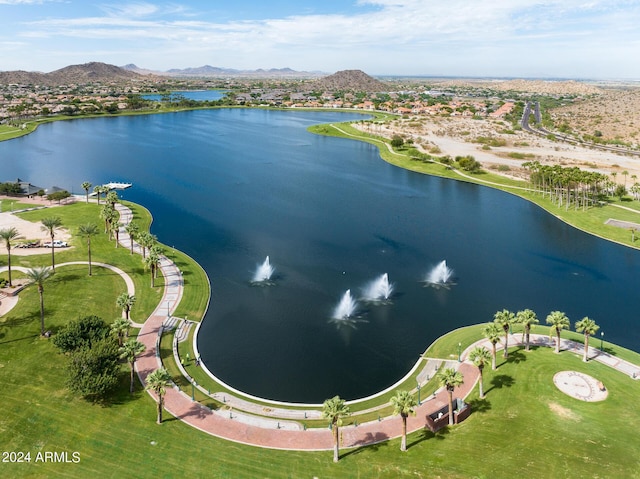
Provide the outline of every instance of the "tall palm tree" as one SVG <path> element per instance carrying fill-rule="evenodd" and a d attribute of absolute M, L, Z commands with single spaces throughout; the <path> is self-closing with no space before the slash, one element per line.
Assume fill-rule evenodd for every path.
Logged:
<path fill-rule="evenodd" d="M 124 341 L 124 337 L 128 337 L 129 332 L 129 328 L 131 324 L 130 319 L 121 318 L 117 318 L 111 325 L 110 329 L 113 335 L 117 338 L 119 346 L 122 346 Z"/>
<path fill-rule="evenodd" d="M 11 250 L 12 242 L 22 238 L 18 231 L 15 227 L 8 227 L 10 228 L 0 229 L 0 239 L 4 240 L 7 251 L 8 259 L 7 257 L 8 274 L 8 278 L 9 286 L 12 287 L 11 262 Z"/>
<path fill-rule="evenodd" d="M 62 221 L 60 217 L 49 217 L 41 219 L 41 230 L 48 232 L 51 240 L 51 249 L 52 265 L 52 269 L 55 273 L 55 259 L 54 254 L 55 246 L 54 242 L 56 230 L 62 227 Z"/>
<path fill-rule="evenodd" d="M 449 425 L 454 425 L 453 408 L 453 393 L 455 388 L 463 384 L 464 380 L 463 375 L 454 369 L 452 368 L 445 368 L 438 373 L 437 376 L 440 386 L 445 387 L 448 393 L 449 399 Z"/>
<path fill-rule="evenodd" d="M 492 370 L 496 370 L 496 344 L 500 342 L 501 338 L 502 331 L 498 325 L 494 322 L 490 322 L 483 330 L 483 334 L 486 339 L 488 339 L 492 346 L 492 351 L 491 349 L 492 357 Z"/>
<path fill-rule="evenodd" d="M 129 316 L 131 308 L 135 303 L 136 299 L 135 295 L 130 295 L 126 292 L 123 292 L 117 297 L 116 301 L 116 305 L 122 309 L 125 314 L 126 319 L 129 320 Z"/>
<path fill-rule="evenodd" d="M 400 448 L 403 452 L 407 450 L 407 418 L 409 414 L 415 414 L 414 409 L 418 404 L 414 396 L 409 391 L 404 390 L 400 391 L 397 391 L 395 396 L 392 397 L 390 401 L 392 406 L 394 407 L 394 415 L 400 415 L 402 419 L 402 433 L 401 446 Z"/>
<path fill-rule="evenodd" d="M 92 274 L 91 253 L 91 238 L 99 233 L 97 225 L 90 223 L 89 224 L 81 225 L 78 230 L 78 235 L 87 240 L 88 254 L 89 272 L 89 276 L 93 275 Z"/>
<path fill-rule="evenodd" d="M 507 309 L 504 309 L 495 313 L 494 318 L 494 322 L 503 330 L 505 338 L 504 353 L 504 358 L 508 358 L 508 337 L 510 330 L 511 326 L 515 320 L 515 314 Z"/>
<path fill-rule="evenodd" d="M 111 235 L 112 229 L 112 224 L 118 219 L 119 215 L 111 205 L 107 203 L 103 205 L 99 215 L 101 219 L 104 219 L 105 233 L 109 233 L 109 240 L 113 236 Z"/>
<path fill-rule="evenodd" d="M 130 393 L 133 394 L 134 384 L 134 368 L 136 359 L 138 355 L 145 351 L 146 348 L 144 344 L 132 338 L 122 345 L 119 349 L 120 358 L 127 360 L 130 366 Z"/>
<path fill-rule="evenodd" d="M 469 358 L 479 370 L 479 396 L 482 400 L 484 398 L 483 377 L 483 370 L 485 367 L 492 359 L 491 353 L 484 347 L 480 346 L 476 346 L 471 350 L 469 354 Z"/>
<path fill-rule="evenodd" d="M 34 268 L 27 270 L 26 274 L 29 280 L 30 284 L 35 284 L 37 285 L 40 301 L 40 316 L 41 336 L 44 336 L 45 332 L 44 315 L 44 283 L 52 274 L 52 270 L 47 267 L 43 267 L 39 268 Z"/>
<path fill-rule="evenodd" d="M 145 268 L 149 269 L 151 273 L 151 287 L 155 287 L 155 280 L 157 271 L 159 267 L 160 261 L 160 256 L 153 250 L 151 250 L 146 258 L 143 259 L 145 264 Z"/>
<path fill-rule="evenodd" d="M 96 185 L 93 189 L 94 193 L 96 193 L 98 205 L 100 205 L 100 197 L 103 191 L 103 187 L 100 185 Z"/>
<path fill-rule="evenodd" d="M 539 321 L 535 312 L 529 309 L 524 310 L 520 311 L 516 314 L 516 322 L 523 326 L 523 338 L 525 341 L 525 351 L 530 351 L 530 335 L 531 327 L 539 323 Z"/>
<path fill-rule="evenodd" d="M 551 325 L 550 330 L 550 335 L 555 333 L 556 337 L 556 353 L 560 353 L 560 334 L 563 329 L 570 329 L 570 322 L 568 318 L 565 313 L 558 311 L 553 311 L 548 315 L 546 319 L 546 323 Z"/>
<path fill-rule="evenodd" d="M 338 396 L 332 398 L 324 401 L 322 415 L 325 418 L 329 419 L 332 429 L 334 441 L 334 447 L 333 462 L 338 462 L 339 458 L 339 428 L 342 424 L 342 419 L 350 415 L 350 409 L 348 405 L 346 405 L 345 401 Z"/>
<path fill-rule="evenodd" d="M 133 253 L 133 249 L 134 241 L 137 237 L 139 233 L 139 228 L 138 224 L 132 221 L 125 226 L 125 231 L 129 234 L 130 238 L 130 249 L 132 255 Z"/>
<path fill-rule="evenodd" d="M 584 336 L 584 348 L 583 361 L 587 363 L 588 357 L 589 337 L 595 334 L 600 328 L 593 319 L 587 318 L 589 317 L 584 317 L 579 321 L 575 323 L 575 328 L 577 332 L 583 332 Z"/>
<path fill-rule="evenodd" d="M 166 392 L 166 387 L 168 387 L 171 381 L 171 378 L 168 372 L 163 368 L 158 368 L 146 377 L 146 389 L 155 392 L 158 397 L 157 412 L 157 423 L 162 424 L 162 413 L 164 402 L 164 395 Z"/>
<path fill-rule="evenodd" d="M 147 231 L 143 231 L 137 234 L 137 240 L 142 249 L 142 255 L 144 259 L 146 256 L 146 250 L 151 248 L 157 241 L 156 235 L 153 235 Z"/>
<path fill-rule="evenodd" d="M 89 191 L 92 187 L 92 185 L 90 182 L 86 181 L 82 183 L 81 186 L 85 191 L 86 201 L 87 204 L 88 202 Z"/>

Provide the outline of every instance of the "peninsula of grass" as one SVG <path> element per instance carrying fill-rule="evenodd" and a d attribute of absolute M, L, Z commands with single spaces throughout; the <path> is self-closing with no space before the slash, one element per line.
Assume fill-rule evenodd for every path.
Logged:
<path fill-rule="evenodd" d="M 604 224 L 610 218 L 633 223 L 640 223 L 640 202 L 609 196 L 604 202 L 585 211 L 572 208 L 566 209 L 553 204 L 549 198 L 531 190 L 529 183 L 487 172 L 469 173 L 462 172 L 440 162 L 438 158 L 422 155 L 416 156 L 417 150 L 407 148 L 393 149 L 388 139 L 361 131 L 351 126 L 351 122 L 317 125 L 307 128 L 312 133 L 367 142 L 378 147 L 381 158 L 391 164 L 414 172 L 473 183 L 498 189 L 530 201 L 571 226 L 604 239 L 635 248 L 640 248 L 640 235 L 632 235 L 627 228 L 622 228 Z"/>

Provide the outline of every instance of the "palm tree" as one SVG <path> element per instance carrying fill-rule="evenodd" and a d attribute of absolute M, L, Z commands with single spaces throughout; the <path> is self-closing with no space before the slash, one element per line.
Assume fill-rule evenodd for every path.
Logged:
<path fill-rule="evenodd" d="M 144 259 L 146 256 L 146 249 L 151 248 L 155 244 L 157 240 L 156 236 L 155 236 L 150 233 L 146 231 L 143 231 L 137 234 L 137 240 L 142 249 L 142 255 Z"/>
<path fill-rule="evenodd" d="M 350 409 L 348 405 L 346 405 L 345 401 L 338 396 L 336 396 L 331 399 L 324 400 L 322 415 L 325 418 L 329 419 L 333 433 L 334 443 L 334 450 L 333 461 L 338 463 L 339 457 L 339 428 L 342 424 L 342 419 L 350 414 Z"/>
<path fill-rule="evenodd" d="M 461 373 L 452 368 L 445 368 L 439 372 L 437 376 L 440 386 L 446 387 L 449 397 L 449 425 L 454 425 L 453 408 L 453 393 L 455 388 L 463 384 L 464 379 Z"/>
<path fill-rule="evenodd" d="M 107 203 L 103 205 L 99 217 L 104 220 L 105 228 L 105 233 L 109 233 L 109 239 L 111 239 L 112 224 L 118 219 L 119 215 L 111 205 Z"/>
<path fill-rule="evenodd" d="M 500 328 L 495 322 L 491 322 L 484 328 L 483 333 L 484 337 L 489 340 L 492 346 L 492 370 L 496 370 L 496 345 L 500 340 L 502 332 Z"/>
<path fill-rule="evenodd" d="M 568 318 L 565 313 L 558 311 L 553 311 L 547 316 L 546 321 L 547 324 L 551 324 L 550 331 L 550 335 L 555 333 L 556 337 L 556 353 L 560 353 L 560 334 L 562 329 L 570 329 L 570 322 Z"/>
<path fill-rule="evenodd" d="M 129 320 L 129 316 L 131 308 L 135 303 L 136 299 L 135 295 L 130 295 L 126 292 L 122 292 L 117 298 L 116 301 L 116 305 L 122 309 L 125 314 L 126 319 Z"/>
<path fill-rule="evenodd" d="M 133 249 L 134 241 L 137 237 L 139 232 L 139 228 L 137 223 L 133 222 L 129 222 L 125 227 L 125 231 L 129 234 L 130 238 L 130 249 L 132 255 L 133 253 Z"/>
<path fill-rule="evenodd" d="M 111 325 L 111 331 L 118 341 L 118 345 L 121 346 L 123 345 L 123 338 L 128 336 L 131 323 L 129 319 L 121 318 L 117 318 Z"/>
<path fill-rule="evenodd" d="M 115 205 L 119 200 L 118 195 L 116 191 L 109 191 L 108 188 L 106 194 L 105 199 L 106 203 L 110 205 L 111 207 L 115 209 Z"/>
<path fill-rule="evenodd" d="M 91 189 L 92 185 L 90 182 L 86 181 L 84 182 L 83 182 L 81 186 L 85 191 L 86 199 L 86 203 L 88 203 L 89 190 Z"/>
<path fill-rule="evenodd" d="M 92 274 L 91 255 L 91 238 L 99 233 L 97 225 L 89 223 L 90 224 L 82 225 L 80 226 L 78 232 L 79 236 L 85 238 L 87 242 L 88 252 L 89 276 L 93 275 Z"/>
<path fill-rule="evenodd" d="M 55 231 L 62 226 L 62 220 L 58 217 L 49 217 L 41 219 L 41 224 L 42 222 L 41 230 L 49 233 L 51 240 L 52 269 L 55 273 L 55 259 L 54 255 L 55 245 L 54 246 Z"/>
<path fill-rule="evenodd" d="M 495 313 L 494 318 L 494 322 L 500 326 L 504 332 L 505 337 L 504 354 L 504 358 L 508 358 L 508 337 L 510 329 L 512 324 L 515 320 L 515 314 L 505 309 L 502 310 Z"/>
<path fill-rule="evenodd" d="M 0 229 L 0 239 L 4 240 L 7 251 L 8 259 L 7 257 L 8 274 L 8 278 L 9 286 L 12 287 L 11 264 L 11 246 L 12 242 L 18 239 L 22 238 L 18 231 L 15 227 L 8 227 L 10 228 Z"/>
<path fill-rule="evenodd" d="M 49 279 L 52 274 L 52 270 L 47 267 L 42 267 L 40 268 L 34 268 L 27 270 L 26 274 L 29 280 L 30 284 L 35 284 L 37 285 L 40 301 L 40 316 L 41 336 L 44 336 L 45 332 L 44 317 L 44 282 Z"/>
<path fill-rule="evenodd" d="M 418 404 L 414 396 L 409 391 L 404 390 L 400 391 L 397 391 L 395 396 L 392 397 L 390 401 L 392 406 L 394 407 L 394 415 L 400 415 L 402 419 L 402 433 L 401 446 L 400 448 L 403 452 L 407 450 L 407 418 L 409 414 L 415 414 L 414 409 Z"/>
<path fill-rule="evenodd" d="M 119 238 L 120 230 L 123 226 L 123 223 L 119 222 L 120 221 L 115 221 L 112 225 L 113 231 L 115 238 L 115 247 L 118 248 L 119 246 Z"/>
<path fill-rule="evenodd" d="M 134 369 L 136 358 L 138 355 L 145 351 L 146 348 L 144 344 L 140 342 L 135 339 L 130 339 L 119 348 L 120 359 L 126 359 L 130 366 L 130 393 L 133 394 L 134 384 Z"/>
<path fill-rule="evenodd" d="M 587 317 L 584 317 L 579 321 L 575 323 L 575 328 L 577 332 L 584 332 L 584 348 L 583 361 L 587 362 L 588 358 L 589 338 L 590 336 L 595 334 L 600 328 L 595 322 L 595 321 Z"/>
<path fill-rule="evenodd" d="M 98 205 L 100 205 L 100 197 L 103 191 L 103 187 L 100 185 L 96 185 L 93 190 L 96 194 L 97 198 Z"/>
<path fill-rule="evenodd" d="M 166 391 L 166 387 L 170 385 L 171 378 L 168 372 L 163 368 L 158 368 L 146 377 L 146 389 L 155 392 L 158 397 L 157 412 L 157 423 L 162 424 L 162 413 L 164 402 L 163 397 Z"/>
<path fill-rule="evenodd" d="M 491 353 L 484 347 L 480 346 L 476 346 L 471 350 L 469 354 L 469 358 L 474 364 L 478 368 L 480 377 L 479 380 L 479 396 L 482 400 L 484 398 L 483 377 L 483 369 L 492 359 Z"/>
<path fill-rule="evenodd" d="M 516 315 L 516 322 L 523 325 L 523 338 L 525 341 L 525 351 L 530 351 L 530 332 L 532 326 L 539 323 L 539 321 L 535 312 L 529 309 L 522 310 L 524 311 L 519 311 Z"/>
<path fill-rule="evenodd" d="M 148 268 L 151 273 L 151 287 L 155 286 L 156 273 L 159 267 L 160 261 L 160 256 L 153 250 L 151 250 L 146 258 L 143 259 L 145 265 L 145 269 Z"/>

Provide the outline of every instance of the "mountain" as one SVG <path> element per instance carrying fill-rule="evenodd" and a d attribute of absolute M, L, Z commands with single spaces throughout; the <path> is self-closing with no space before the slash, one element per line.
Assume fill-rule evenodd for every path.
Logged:
<path fill-rule="evenodd" d="M 182 69 L 171 69 L 163 73 L 166 75 L 180 77 L 246 77 L 279 78 L 283 77 L 292 78 L 314 78 L 325 74 L 319 72 L 314 72 L 296 71 L 290 68 L 280 68 L 248 70 L 242 70 L 227 68 L 216 67 L 209 65 L 205 65 L 200 67 L 193 67 Z"/>
<path fill-rule="evenodd" d="M 110 83 L 124 82 L 142 78 L 138 74 L 113 65 L 97 62 L 91 62 L 85 64 L 68 66 L 48 73 L 17 71 L 10 71 L 0 72 L 0 84 L 32 84 L 54 86 L 59 85 L 95 83 L 93 82 Z"/>
<path fill-rule="evenodd" d="M 360 70 L 343 70 L 315 81 L 310 86 L 312 89 L 322 91 L 336 91 L 340 90 L 355 91 L 362 91 L 373 92 L 388 91 L 390 86 L 368 75 Z"/>

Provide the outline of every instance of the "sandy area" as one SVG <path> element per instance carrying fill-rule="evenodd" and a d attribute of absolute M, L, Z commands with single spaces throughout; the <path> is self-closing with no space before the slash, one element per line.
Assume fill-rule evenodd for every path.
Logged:
<path fill-rule="evenodd" d="M 585 170 L 599 171 L 608 175 L 614 171 L 618 173 L 615 180 L 620 183 L 627 182 L 628 187 L 638 180 L 631 177 L 635 175 L 640 179 L 640 157 L 632 157 L 550 140 L 524 131 L 508 132 L 512 125 L 502 120 L 488 119 L 482 120 L 454 117 L 416 117 L 397 119 L 386 125 L 353 124 L 357 129 L 389 138 L 398 133 L 406 139 L 412 138 L 417 149 L 438 156 L 448 155 L 452 157 L 471 155 L 487 169 L 508 176 L 525 178 L 525 169 L 520 165 L 527 161 L 538 161 L 543 164 L 559 164 L 565 166 L 576 166 Z M 503 146 L 485 146 L 477 140 L 481 137 L 489 137 L 505 143 Z M 515 153 L 525 157 L 521 159 L 509 157 Z M 626 170 L 629 174 L 627 178 L 619 173 Z"/>
<path fill-rule="evenodd" d="M 0 229 L 15 227 L 19 232 L 23 240 L 31 240 L 45 242 L 51 240 L 48 232 L 41 229 L 42 226 L 40 222 L 31 222 L 22 219 L 10 212 L 2 212 L 0 215 Z M 42 247 L 30 248 L 18 248 L 14 245 L 23 241 L 19 240 L 14 242 L 10 254 L 18 256 L 50 253 L 50 249 Z M 48 201 L 40 199 L 27 199 L 19 198 L 20 203 L 30 203 L 36 206 L 43 206 L 54 209 L 60 207 L 56 204 L 50 205 Z M 68 230 L 62 228 L 55 233 L 55 240 L 70 241 L 71 235 Z M 0 255 L 7 254 L 6 247 L 4 241 L 0 241 Z M 7 197 L 0 197 L 5 200 Z M 52 210 L 52 215 L 56 214 Z"/>

